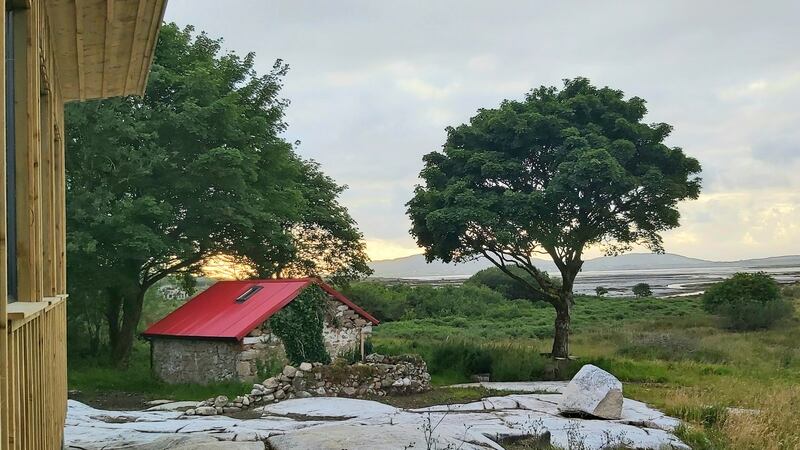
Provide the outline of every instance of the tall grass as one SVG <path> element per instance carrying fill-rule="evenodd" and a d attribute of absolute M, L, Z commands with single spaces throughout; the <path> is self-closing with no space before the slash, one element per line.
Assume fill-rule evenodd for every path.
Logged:
<path fill-rule="evenodd" d="M 551 358 L 541 354 L 540 349 L 541 345 L 535 341 L 519 343 L 509 342 L 481 342 L 455 338 L 438 341 L 412 342 L 401 340 L 377 340 L 375 346 L 376 352 L 389 354 L 418 353 L 425 359 L 434 381 L 440 380 L 452 383 L 469 381 L 472 375 L 489 374 L 492 381 L 520 381 L 566 379 L 571 378 L 580 366 L 579 362 L 568 363 L 566 367 L 556 368 Z"/>

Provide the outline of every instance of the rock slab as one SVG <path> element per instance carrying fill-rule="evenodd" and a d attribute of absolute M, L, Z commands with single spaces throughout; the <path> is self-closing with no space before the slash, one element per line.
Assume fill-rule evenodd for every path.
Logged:
<path fill-rule="evenodd" d="M 598 418 L 616 420 L 622 418 L 623 395 L 621 382 L 611 374 L 593 365 L 587 364 L 582 367 L 569 383 L 564 391 L 558 406 L 559 411 L 563 414 L 572 414 L 587 415 Z"/>

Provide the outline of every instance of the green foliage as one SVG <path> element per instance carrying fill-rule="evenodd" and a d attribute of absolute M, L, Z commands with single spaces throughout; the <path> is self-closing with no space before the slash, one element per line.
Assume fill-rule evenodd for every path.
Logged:
<path fill-rule="evenodd" d="M 508 304 L 500 294 L 490 288 L 473 284 L 440 287 L 422 286 L 411 286 L 403 284 L 392 285 L 376 282 L 365 281 L 352 283 L 341 291 L 350 299 L 380 320 L 389 322 L 404 319 L 424 318 L 446 316 L 471 317 L 505 313 L 504 311 L 515 310 L 515 306 L 522 304 L 524 308 L 531 308 L 523 302 L 515 302 Z"/>
<path fill-rule="evenodd" d="M 360 342 L 349 349 L 336 356 L 338 358 L 348 363 L 346 364 L 354 364 L 362 361 Z M 364 344 L 364 355 L 368 355 L 374 352 L 372 341 L 370 338 L 366 338 Z"/>
<path fill-rule="evenodd" d="M 727 327 L 738 330 L 749 330 L 772 327 L 778 320 L 792 316 L 792 304 L 782 298 L 778 284 L 771 276 L 763 272 L 757 273 L 736 273 L 731 278 L 718 283 L 710 287 L 703 296 L 703 305 L 706 311 L 723 316 Z"/>
<path fill-rule="evenodd" d="M 640 298 L 651 297 L 653 293 L 649 284 L 647 283 L 638 283 L 632 287 L 632 291 L 635 296 Z"/>
<path fill-rule="evenodd" d="M 263 380 L 279 374 L 286 365 L 286 359 L 275 355 L 270 355 L 269 357 L 256 360 L 256 371 L 258 380 Z"/>
<path fill-rule="evenodd" d="M 325 300 L 329 295 L 316 285 L 311 285 L 302 291 L 295 299 L 269 319 L 269 324 L 272 330 L 281 340 L 284 346 L 288 360 L 295 365 L 303 362 L 321 362 L 326 364 L 332 361 L 325 348 L 322 334 L 325 316 Z"/>
<path fill-rule="evenodd" d="M 516 279 L 512 278 L 496 267 L 491 267 L 482 270 L 471 276 L 465 283 L 485 286 L 499 293 L 509 300 L 520 299 L 546 301 L 548 298 L 539 291 L 533 291 L 528 286 L 537 282 L 522 268 L 516 267 L 507 268 L 519 278 L 527 280 L 527 283 L 522 283 Z M 557 285 L 558 280 L 552 280 L 545 272 L 541 275 Z"/>
<path fill-rule="evenodd" d="M 605 245 L 608 253 L 620 252 L 637 242 L 655 251 L 663 251 L 661 232 L 679 226 L 678 201 L 697 198 L 700 191 L 700 164 L 677 147 L 669 147 L 663 143 L 673 129 L 666 123 L 645 124 L 645 101 L 637 97 L 625 99 L 623 91 L 595 87 L 585 78 L 565 80 L 563 89 L 542 86 L 529 92 L 522 101 L 504 100 L 498 108 L 483 108 L 466 124 L 448 128 L 443 150 L 426 154 L 420 175 L 423 181 L 407 205 L 412 224 L 411 232 L 429 260 L 462 261 L 483 257 L 505 270 L 509 276 L 547 297 L 561 313 L 552 352 L 557 356 L 568 355 L 569 308 L 574 280 L 583 263 L 581 256 L 587 245 Z M 548 253 L 561 270 L 562 287 L 543 276 L 530 255 Z M 520 267 L 534 280 L 517 276 L 507 267 Z"/>
<path fill-rule="evenodd" d="M 362 236 L 345 208 L 337 200 L 344 188 L 322 173 L 318 163 L 301 159 L 281 135 L 285 131 L 284 112 L 288 102 L 279 96 L 288 66 L 278 59 L 267 74 L 255 73 L 255 56 L 222 52 L 222 42 L 171 23 L 161 28 L 145 96 L 70 103 L 66 110 L 68 249 L 72 328 L 87 333 L 103 320 L 113 356 L 122 360 L 128 354 L 140 317 L 144 293 L 155 283 L 171 274 L 180 277 L 198 273 L 206 259 L 223 254 L 252 269 L 253 275 L 331 275 L 338 283 L 369 273 Z"/>
<path fill-rule="evenodd" d="M 605 295 L 608 294 L 609 290 L 606 287 L 602 286 L 599 286 L 595 287 L 596 296 L 601 297 Z"/>
<path fill-rule="evenodd" d="M 570 365 L 565 372 L 557 374 L 552 359 L 541 354 L 529 345 L 509 343 L 488 342 L 457 338 L 444 340 L 422 340 L 411 343 L 404 343 L 380 340 L 380 344 L 376 344 L 376 352 L 388 354 L 398 354 L 413 353 L 420 354 L 426 362 L 434 382 L 457 383 L 469 381 L 470 376 L 477 374 L 490 374 L 492 381 L 516 381 L 562 379 L 570 378 L 580 368 Z"/>

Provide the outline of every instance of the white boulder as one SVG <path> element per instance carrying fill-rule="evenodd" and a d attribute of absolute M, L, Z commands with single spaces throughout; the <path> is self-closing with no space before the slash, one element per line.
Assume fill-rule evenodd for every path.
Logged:
<path fill-rule="evenodd" d="M 618 379 L 611 374 L 593 365 L 588 364 L 583 366 L 566 387 L 558 406 L 559 411 L 563 414 L 584 414 L 599 418 L 616 420 L 621 418 L 623 401 L 622 384 Z"/>

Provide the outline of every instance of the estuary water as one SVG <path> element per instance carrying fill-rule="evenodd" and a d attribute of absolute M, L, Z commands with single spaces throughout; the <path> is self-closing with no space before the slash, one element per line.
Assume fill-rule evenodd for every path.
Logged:
<path fill-rule="evenodd" d="M 631 288 L 638 283 L 648 283 L 655 296 L 666 297 L 671 296 L 690 295 L 702 293 L 709 285 L 729 277 L 736 272 L 750 272 L 763 271 L 771 275 L 780 283 L 787 283 L 800 282 L 800 266 L 784 267 L 755 268 L 740 266 L 726 266 L 726 267 L 651 269 L 614 270 L 610 271 L 586 271 L 579 274 L 576 280 L 574 291 L 581 294 L 595 294 L 596 286 L 603 286 L 609 290 L 609 295 L 618 296 L 632 296 Z M 411 277 L 396 280 L 419 284 L 459 284 L 470 276 L 464 275 L 453 275 L 451 276 Z"/>

